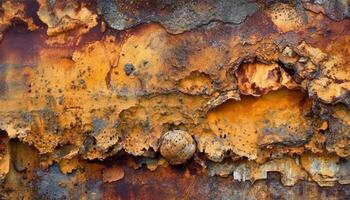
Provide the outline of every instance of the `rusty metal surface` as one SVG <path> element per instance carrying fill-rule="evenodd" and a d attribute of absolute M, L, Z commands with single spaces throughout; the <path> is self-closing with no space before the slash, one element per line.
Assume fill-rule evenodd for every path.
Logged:
<path fill-rule="evenodd" d="M 35 0 L 27 1 L 2 0 L 0 7 L 0 198 L 9 199 L 306 199 L 348 199 L 350 178 L 350 76 L 349 65 L 350 41 L 349 0 L 299 1 L 206 0 L 162 1 L 132 0 L 62 1 Z"/>

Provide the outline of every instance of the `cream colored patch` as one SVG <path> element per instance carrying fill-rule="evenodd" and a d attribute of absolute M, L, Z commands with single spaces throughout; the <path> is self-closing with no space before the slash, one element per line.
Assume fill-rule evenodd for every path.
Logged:
<path fill-rule="evenodd" d="M 279 3 L 275 3 L 268 12 L 270 16 L 272 21 L 277 27 L 281 32 L 296 31 L 303 25 L 302 20 L 302 16 L 296 11 L 295 7 L 288 4 Z"/>
<path fill-rule="evenodd" d="M 331 155 L 319 155 L 307 154 L 303 154 L 301 157 L 301 163 L 303 167 L 308 173 L 314 181 L 315 181 L 321 186 L 333 186 L 337 180 L 336 176 L 340 166 L 338 165 L 339 157 Z"/>
<path fill-rule="evenodd" d="M 247 95 L 260 96 L 266 94 L 270 91 L 274 91 L 279 89 L 284 86 L 290 89 L 295 88 L 297 85 L 287 73 L 275 63 L 269 65 L 261 63 L 256 62 L 256 63 L 243 64 L 239 69 L 237 69 L 235 73 L 237 78 L 238 83 L 238 87 L 241 93 Z"/>
<path fill-rule="evenodd" d="M 288 157 L 284 157 L 280 159 L 275 159 L 265 163 L 266 164 L 260 165 L 256 164 L 254 161 L 246 162 L 237 165 L 233 172 L 233 176 L 234 180 L 245 181 L 249 180 L 253 182 L 257 180 L 267 179 L 268 172 L 277 172 L 281 173 L 282 178 L 281 179 L 282 184 L 286 186 L 291 186 L 295 184 L 300 180 L 305 180 L 307 177 L 307 172 L 303 171 L 301 167 L 296 160 Z"/>

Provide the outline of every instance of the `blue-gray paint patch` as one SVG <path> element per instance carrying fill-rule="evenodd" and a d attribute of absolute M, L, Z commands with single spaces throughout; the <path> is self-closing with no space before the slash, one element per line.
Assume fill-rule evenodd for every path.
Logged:
<path fill-rule="evenodd" d="M 105 128 L 106 124 L 106 123 L 103 119 L 97 118 L 94 117 L 92 120 L 94 132 L 93 130 L 93 136 L 96 136 Z"/>
<path fill-rule="evenodd" d="M 65 175 L 61 173 L 57 164 L 53 164 L 47 171 L 41 170 L 40 169 L 36 171 L 36 175 L 38 178 L 38 182 L 34 186 L 37 187 L 36 193 L 37 191 L 38 198 L 43 199 L 68 199 L 70 198 L 69 191 L 63 186 L 70 184 L 72 180 L 70 179 L 75 175 Z"/>
<path fill-rule="evenodd" d="M 100 181 L 88 180 L 87 183 L 87 187 L 88 199 L 91 200 L 97 200 L 102 199 L 102 195 L 103 196 L 101 191 L 102 189 L 102 181 Z"/>

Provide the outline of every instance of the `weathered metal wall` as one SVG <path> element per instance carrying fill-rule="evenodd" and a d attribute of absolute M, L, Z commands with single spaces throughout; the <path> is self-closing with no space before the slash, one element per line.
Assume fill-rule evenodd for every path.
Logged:
<path fill-rule="evenodd" d="M 7 199 L 346 199 L 350 198 L 350 67 L 350 2 L 346 0 L 297 0 L 293 1 L 215 0 L 198 1 L 194 0 L 98 0 L 94 1 L 52 0 L 23 1 L 1 0 L 0 8 L 0 198 Z"/>

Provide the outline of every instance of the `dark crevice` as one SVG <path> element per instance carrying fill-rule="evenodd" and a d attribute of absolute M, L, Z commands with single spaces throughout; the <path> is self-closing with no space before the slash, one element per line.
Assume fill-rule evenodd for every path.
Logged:
<path fill-rule="evenodd" d="M 286 65 L 279 60 L 278 59 L 277 63 L 279 66 L 280 67 L 289 75 L 290 75 L 293 79 L 296 74 L 296 70 L 295 72 L 294 66 L 290 65 Z"/>
<path fill-rule="evenodd" d="M 4 130 L 0 129 L 0 135 L 6 134 L 7 136 L 7 132 Z"/>

